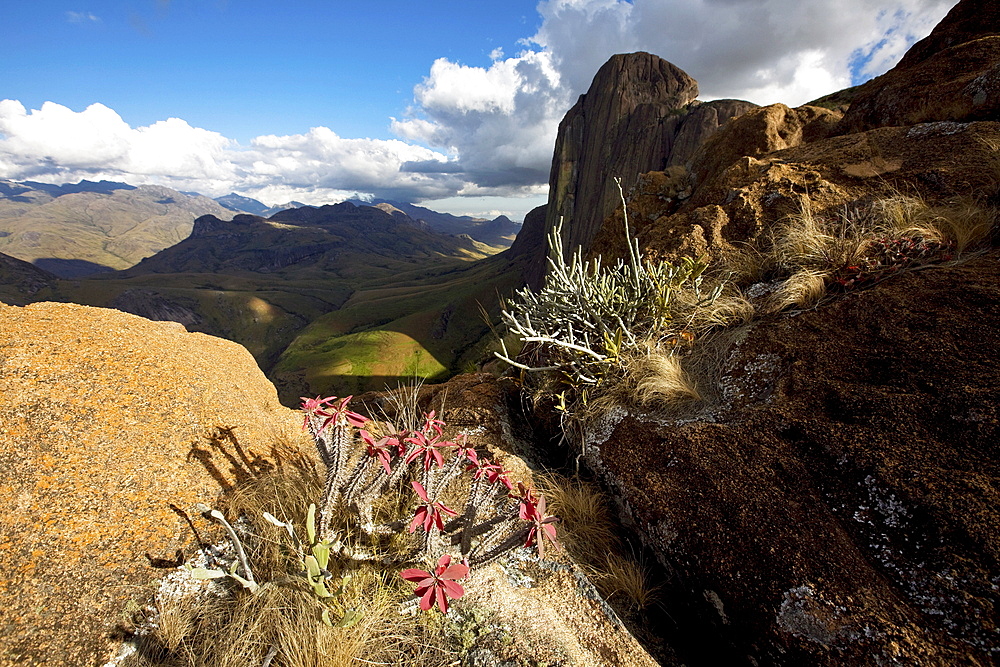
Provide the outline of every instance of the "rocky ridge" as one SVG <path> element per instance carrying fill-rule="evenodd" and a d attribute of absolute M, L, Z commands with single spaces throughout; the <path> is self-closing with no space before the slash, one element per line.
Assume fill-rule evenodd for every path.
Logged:
<path fill-rule="evenodd" d="M 590 87 L 563 119 L 558 130 L 549 182 L 550 193 L 546 217 L 546 229 L 550 230 L 562 220 L 566 221 L 563 238 L 564 248 L 589 247 L 603 220 L 621 205 L 616 179 L 621 178 L 624 189 L 633 187 L 637 174 L 686 163 L 705 139 L 731 118 L 742 114 L 757 105 L 737 100 L 720 100 L 699 104 L 697 82 L 673 64 L 649 53 L 614 55 L 597 73 Z"/>
<path fill-rule="evenodd" d="M 581 439 L 584 456 L 610 487 L 624 516 L 674 577 L 675 593 L 686 600 L 732 664 L 995 664 L 1000 647 L 997 491 L 1000 487 L 996 326 L 1000 307 L 1000 255 L 994 250 L 961 266 L 911 272 L 809 311 L 764 320 L 707 341 L 705 353 L 720 361 L 715 371 L 699 378 L 704 400 L 679 414 L 646 411 L 629 405 L 608 412 Z M 930 205 L 971 206 L 994 212 L 1000 200 L 1000 114 L 993 100 L 997 26 L 993 4 L 965 0 L 894 69 L 853 92 L 847 113 L 816 107 L 773 106 L 751 110 L 715 131 L 687 163 L 642 174 L 628 196 L 629 220 L 647 257 L 668 259 L 701 256 L 722 259 L 748 244 L 763 243 L 778 222 L 807 208 L 815 216 L 861 215 L 874 202 L 906 194 Z M 589 251 L 609 257 L 625 255 L 620 211 L 607 216 Z"/>

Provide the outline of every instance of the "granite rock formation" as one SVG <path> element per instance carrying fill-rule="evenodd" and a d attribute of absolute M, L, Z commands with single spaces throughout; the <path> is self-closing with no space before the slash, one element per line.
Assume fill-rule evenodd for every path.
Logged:
<path fill-rule="evenodd" d="M 765 320 L 709 342 L 722 367 L 702 379 L 703 402 L 672 418 L 626 406 L 607 412 L 582 440 L 584 456 L 612 488 L 624 516 L 669 569 L 706 628 L 713 627 L 732 664 L 994 664 L 1000 651 L 1000 596 L 997 592 L 1000 461 L 995 445 L 1000 434 L 997 328 L 1000 324 L 1000 256 L 995 249 L 963 265 L 911 272 L 805 313 Z M 804 211 L 831 216 L 900 193 L 934 204 L 972 203 L 988 211 L 1000 204 L 1000 121 L 992 78 L 1000 67 L 995 6 L 963 0 L 935 32 L 890 72 L 859 90 L 846 114 L 808 106 L 793 110 L 779 104 L 749 112 L 721 127 L 684 168 L 678 165 L 639 176 L 628 206 L 630 223 L 648 257 L 674 259 L 681 255 L 721 258 L 747 243 L 762 241 L 781 219 Z M 625 254 L 620 211 L 607 217 L 590 251 L 611 256 Z"/>
<path fill-rule="evenodd" d="M 722 100 L 699 105 L 695 103 L 698 92 L 697 82 L 674 65 L 648 53 L 614 55 L 598 72 L 589 89 L 560 122 L 549 182 L 550 191 L 545 228 L 552 229 L 561 219 L 565 221 L 564 248 L 589 247 L 603 220 L 621 204 L 615 178 L 619 176 L 626 191 L 632 187 L 638 174 L 686 162 L 698 146 L 723 123 L 755 106 L 747 102 Z"/>
<path fill-rule="evenodd" d="M 1000 437 L 1000 338 L 1000 255 L 991 254 L 960 267 L 911 273 L 811 312 L 757 325 L 719 353 L 726 360 L 713 386 L 716 398 L 674 422 L 624 410 L 608 414 L 584 441 L 585 457 L 612 487 L 625 517 L 676 574 L 687 598 L 700 605 L 705 627 L 715 627 L 737 665 L 992 664 L 1000 647 L 1000 597 L 996 589 L 1000 551 L 1000 460 L 995 445 Z"/>
<path fill-rule="evenodd" d="M 293 465 L 312 444 L 301 440 L 296 414 L 280 405 L 276 393 L 245 349 L 235 343 L 186 331 L 177 323 L 157 323 L 116 311 L 67 304 L 37 303 L 22 308 L 0 304 L 0 465 L 4 471 L 0 501 L 6 509 L 0 522 L 0 554 L 4 562 L 0 582 L 0 665 L 102 665 L 117 651 L 116 630 L 128 617 L 128 605 L 145 605 L 161 572 L 152 565 L 194 555 L 193 536 L 186 520 L 170 506 L 189 512 L 197 501 L 212 505 L 221 493 L 242 479 L 278 465 Z"/>

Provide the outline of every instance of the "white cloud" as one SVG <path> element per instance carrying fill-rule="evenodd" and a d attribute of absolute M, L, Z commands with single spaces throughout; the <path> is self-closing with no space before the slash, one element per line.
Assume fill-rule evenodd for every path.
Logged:
<path fill-rule="evenodd" d="M 543 51 L 526 51 L 517 56 L 493 62 L 488 68 L 463 66 L 440 59 L 435 62 L 428 77 L 415 88 L 415 104 L 406 120 L 393 120 L 392 128 L 401 137 L 442 148 L 457 156 L 457 160 L 469 182 L 465 191 L 493 188 L 508 194 L 546 182 L 555 134 L 559 122 L 571 104 L 568 88 L 562 83 L 559 71 L 553 66 L 551 53 Z"/>
<path fill-rule="evenodd" d="M 98 103 L 78 112 L 48 101 L 40 109 L 28 111 L 18 100 L 1 100 L 0 105 L 0 178 L 60 182 L 102 178 L 138 184 L 155 183 L 217 196 L 234 190 L 280 204 L 293 198 L 310 203 L 330 203 L 358 193 L 376 193 L 384 197 L 409 200 L 450 195 L 465 185 L 456 175 L 443 173 L 450 157 L 442 153 L 397 140 L 347 139 L 322 126 L 303 134 L 281 136 L 267 135 L 254 138 L 246 148 L 218 133 L 189 125 L 185 120 L 173 118 L 132 129 L 115 111 Z M 404 170 L 406 164 L 429 165 L 423 170 Z"/>
<path fill-rule="evenodd" d="M 92 13 L 87 12 L 66 11 L 66 20 L 72 23 L 98 23 L 102 20 Z"/>

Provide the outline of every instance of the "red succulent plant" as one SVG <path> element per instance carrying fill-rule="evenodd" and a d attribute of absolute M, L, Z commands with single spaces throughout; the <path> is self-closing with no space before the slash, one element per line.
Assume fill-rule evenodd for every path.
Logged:
<path fill-rule="evenodd" d="M 562 548 L 556 537 L 556 530 L 553 524 L 558 521 L 558 517 L 546 515 L 546 503 L 543 495 L 539 495 L 536 501 L 530 492 L 520 499 L 519 517 L 523 520 L 528 521 L 531 525 L 524 546 L 529 548 L 534 542 L 537 546 L 539 558 L 545 558 L 545 541 L 547 540 L 558 550 Z"/>
<path fill-rule="evenodd" d="M 469 572 L 469 566 L 460 562 L 452 563 L 452 557 L 447 554 L 441 556 L 433 572 L 412 568 L 401 571 L 402 579 L 417 583 L 415 594 L 420 597 L 420 609 L 426 611 L 432 608 L 435 602 L 443 614 L 448 612 L 448 599 L 460 599 L 465 593 L 464 589 L 456 580 L 465 578 Z"/>
<path fill-rule="evenodd" d="M 418 481 L 412 481 L 411 484 L 419 497 L 424 502 L 417 507 L 414 517 L 409 528 L 409 532 L 413 533 L 418 525 L 422 525 L 426 532 L 430 532 L 432 526 L 436 525 L 439 530 L 443 530 L 443 523 L 441 515 L 442 511 L 452 516 L 456 516 L 459 514 L 438 501 L 430 499 L 424 487 Z"/>
<path fill-rule="evenodd" d="M 369 456 L 377 457 L 385 470 L 387 475 L 391 475 L 391 460 L 394 452 L 401 456 L 405 453 L 405 447 L 397 435 L 387 436 L 377 440 L 365 429 L 360 429 L 359 434 L 361 438 L 367 445 L 367 452 Z"/>
<path fill-rule="evenodd" d="M 410 452 L 404 461 L 408 464 L 423 454 L 424 460 L 424 469 L 429 470 L 432 461 L 435 461 L 439 467 L 444 466 L 444 461 L 442 449 L 447 448 L 453 448 L 458 446 L 453 442 L 439 440 L 439 435 L 429 439 L 424 432 L 414 432 L 412 436 L 405 439 L 405 442 L 414 445 L 414 449 Z"/>

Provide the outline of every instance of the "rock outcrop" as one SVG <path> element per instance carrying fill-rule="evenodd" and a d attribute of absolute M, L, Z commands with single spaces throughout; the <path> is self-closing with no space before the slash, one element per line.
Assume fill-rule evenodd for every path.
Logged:
<path fill-rule="evenodd" d="M 851 294 L 821 309 L 755 326 L 738 342 L 717 352 L 726 361 L 717 379 L 717 399 L 678 421 L 667 422 L 623 410 L 609 415 L 585 440 L 585 457 L 610 484 L 632 526 L 679 577 L 690 601 L 699 602 L 706 625 L 715 627 L 746 664 L 774 665 L 915 664 L 991 665 L 1000 651 L 1000 568 L 1000 458 L 996 446 L 1000 436 L 1000 255 L 990 254 L 961 267 L 909 273 L 870 291 Z"/>
<path fill-rule="evenodd" d="M 228 341 L 186 331 L 177 323 L 156 323 L 121 312 L 67 304 L 37 303 L 22 308 L 0 304 L 0 465 L 4 471 L 0 501 L 5 509 L 0 520 L 0 665 L 103 665 L 119 645 L 112 637 L 130 611 L 146 603 L 161 572 L 151 565 L 193 554 L 193 536 L 186 520 L 170 507 L 188 511 L 197 501 L 212 505 L 223 491 L 245 477 L 299 460 L 299 445 L 311 452 L 312 444 L 302 441 L 297 416 L 279 404 L 276 393 L 244 348 Z"/>
<path fill-rule="evenodd" d="M 677 572 L 683 595 L 721 636 L 734 664 L 994 664 L 1000 654 L 1000 537 L 997 532 L 1000 485 L 1000 391 L 997 329 L 1000 325 L 1000 255 L 995 250 L 962 266 L 912 272 L 799 315 L 767 320 L 715 339 L 712 357 L 722 364 L 702 387 L 705 400 L 676 419 L 625 407 L 608 411 L 583 439 L 584 456 L 614 491 L 624 515 L 666 566 Z M 821 108 L 774 105 L 748 112 L 720 128 L 689 161 L 690 172 L 677 165 L 641 175 L 629 201 L 629 221 L 647 256 L 669 259 L 685 256 L 725 257 L 738 247 L 757 242 L 766 250 L 768 235 L 784 218 L 804 212 L 846 221 L 873 202 L 902 194 L 933 204 L 975 204 L 988 218 L 1000 202 L 1000 121 L 996 98 L 1000 56 L 996 5 L 965 0 L 894 69 L 847 96 L 854 101 L 844 116 Z M 590 252 L 624 256 L 621 213 L 607 217 Z"/>
<path fill-rule="evenodd" d="M 0 301 L 16 305 L 22 305 L 29 302 L 41 291 L 52 287 L 54 283 L 58 280 L 56 276 L 22 260 L 0 253 Z"/>
<path fill-rule="evenodd" d="M 965 1 L 957 4 L 927 38 L 915 44 L 894 68 L 862 86 L 855 96 L 840 126 L 840 133 L 858 132 L 879 127 L 896 126 L 938 121 L 966 122 L 980 120 L 1000 120 L 1000 10 L 995 3 L 985 0 Z"/>
<path fill-rule="evenodd" d="M 549 181 L 550 192 L 546 222 L 547 229 L 552 229 L 561 219 L 565 221 L 564 248 L 589 247 L 603 220 L 621 204 L 615 178 L 619 176 L 626 191 L 632 187 L 638 174 L 686 162 L 701 143 L 727 120 L 756 106 L 747 102 L 723 100 L 695 106 L 698 89 L 695 80 L 672 64 L 648 53 L 616 54 L 599 70 L 590 87 L 560 123 Z"/>

